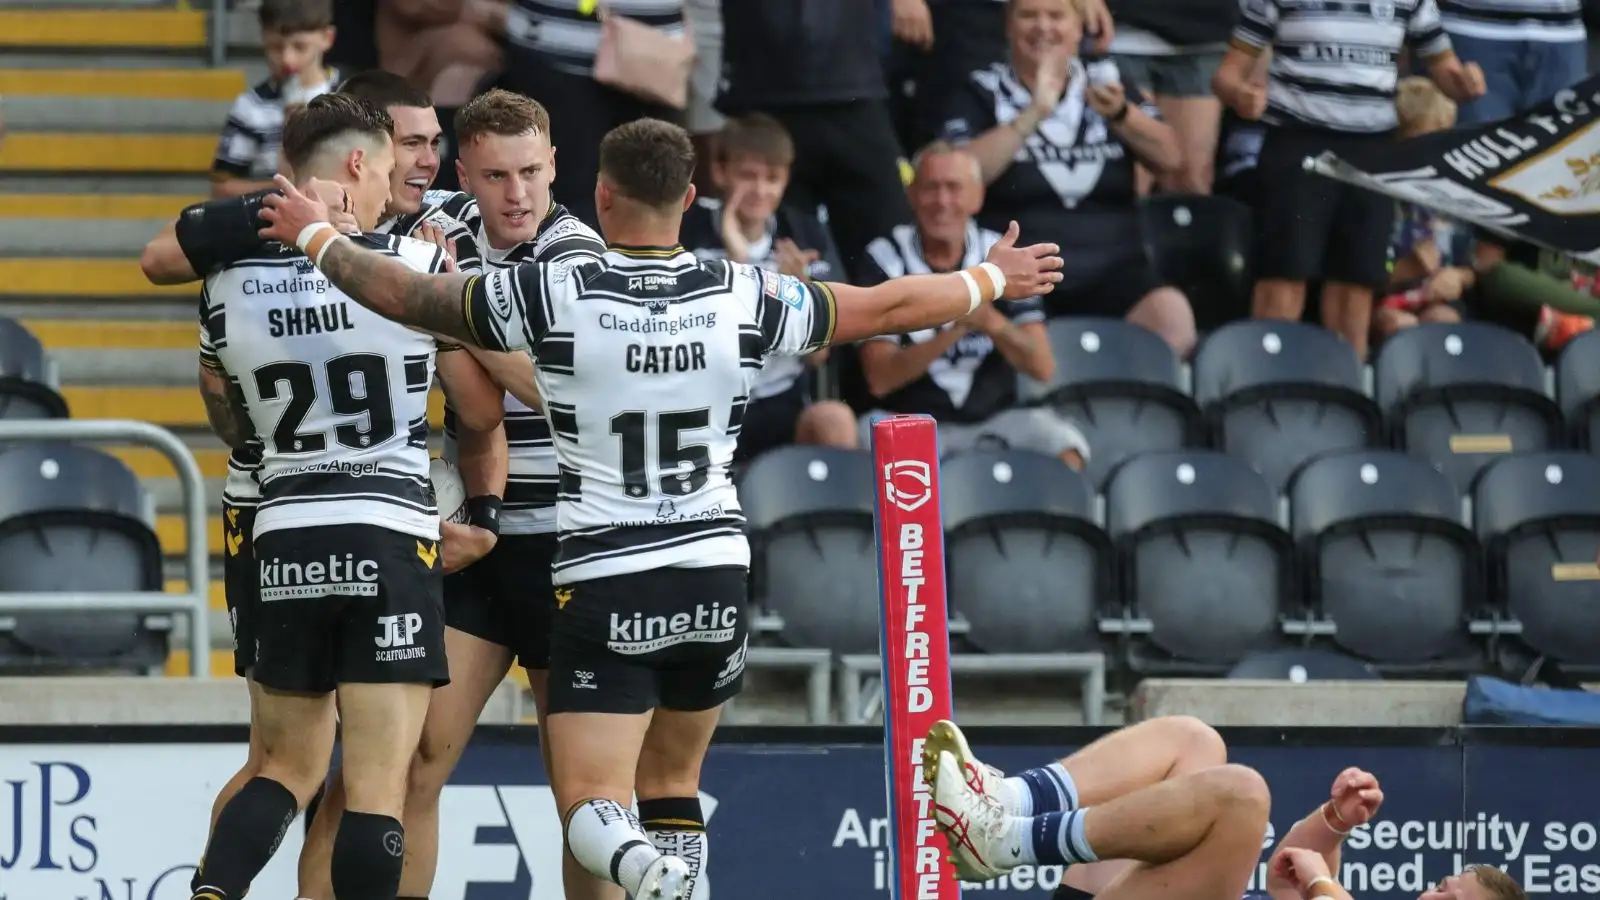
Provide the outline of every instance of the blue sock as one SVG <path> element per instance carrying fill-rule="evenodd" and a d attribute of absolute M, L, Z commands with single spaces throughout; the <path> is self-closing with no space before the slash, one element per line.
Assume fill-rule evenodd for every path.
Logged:
<path fill-rule="evenodd" d="M 1030 769 L 1005 779 L 1014 790 L 1018 801 L 1017 816 L 1036 816 L 1051 812 L 1075 810 L 1078 806 L 1078 792 L 1071 776 L 1060 762 L 1054 762 L 1046 766 Z"/>
<path fill-rule="evenodd" d="M 1064 865 L 1093 862 L 1099 859 L 1089 846 L 1085 836 L 1085 809 L 1066 812 L 1050 812 L 1034 817 L 1028 825 L 1028 848 L 1036 863 L 1042 865 Z"/>

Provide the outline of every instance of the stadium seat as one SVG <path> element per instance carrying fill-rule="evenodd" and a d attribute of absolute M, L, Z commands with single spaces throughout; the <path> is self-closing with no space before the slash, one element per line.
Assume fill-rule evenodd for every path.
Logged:
<path fill-rule="evenodd" d="M 1382 439 L 1382 421 L 1376 404 L 1363 393 L 1361 365 L 1352 347 L 1328 329 L 1298 322 L 1253 320 L 1232 323 L 1209 335 L 1200 346 L 1193 362 L 1194 397 L 1207 418 L 1214 446 L 1248 461 L 1281 493 L 1300 464 L 1323 452 L 1376 445 Z"/>
<path fill-rule="evenodd" d="M 1148 254 L 1157 271 L 1186 294 L 1195 313 L 1197 327 L 1205 332 L 1249 314 L 1253 281 L 1251 253 L 1253 236 L 1250 208 L 1223 196 L 1164 194 L 1146 198 L 1140 202 L 1140 218 Z"/>
<path fill-rule="evenodd" d="M 1426 462 L 1396 450 L 1352 450 L 1322 456 L 1306 464 L 1290 483 L 1291 530 L 1301 550 L 1310 609 L 1333 623 L 1335 643 L 1389 671 L 1456 672 L 1473 669 L 1481 658 L 1470 637 L 1466 619 L 1483 611 L 1481 567 L 1474 537 L 1462 521 L 1461 497 L 1452 480 Z"/>
<path fill-rule="evenodd" d="M 1571 340 L 1562 351 L 1556 365 L 1557 398 L 1563 413 L 1572 445 L 1592 452 L 1600 448 L 1600 331 L 1591 330 Z"/>
<path fill-rule="evenodd" d="M 1122 464 L 1112 475 L 1107 487 L 1108 532 L 1119 548 L 1128 610 L 1124 620 L 1102 620 L 1102 631 L 1145 631 L 1147 636 L 1126 643 L 1129 665 L 1143 673 L 1222 674 L 1246 654 L 1283 645 L 1280 617 L 1292 600 L 1295 583 L 1292 546 L 1276 521 L 1278 497 L 1262 477 L 1241 460 L 1212 450 L 1146 453 Z M 1146 653 L 1146 644 L 1169 657 Z"/>
<path fill-rule="evenodd" d="M 17 321 L 0 316 L 0 419 L 66 418 L 68 414 L 67 403 L 56 389 L 53 365 L 36 337 Z"/>
<path fill-rule="evenodd" d="M 1116 319 L 1067 317 L 1049 320 L 1048 330 L 1056 362 L 1054 378 L 1042 387 L 1022 378 L 1019 394 L 1049 404 L 1081 427 L 1092 451 L 1085 471 L 1092 484 L 1102 488 L 1109 473 L 1122 461 L 1140 452 L 1179 449 L 1199 438 L 1199 415 L 1184 389 L 1180 362 L 1161 337 L 1139 326 Z"/>
<path fill-rule="evenodd" d="M 789 647 L 830 649 L 837 653 L 877 653 L 879 637 L 879 598 L 873 515 L 876 484 L 871 456 L 866 452 L 794 445 L 769 451 L 751 462 L 738 488 L 752 543 L 752 601 L 762 610 L 782 618 L 779 637 Z"/>
<path fill-rule="evenodd" d="M 1281 680 L 1295 682 L 1318 680 L 1361 681 L 1380 680 L 1378 673 L 1368 664 L 1349 656 L 1321 648 L 1295 648 L 1252 654 L 1243 659 L 1228 672 L 1227 678 L 1242 680 Z"/>
<path fill-rule="evenodd" d="M 0 593 L 48 592 L 130 592 L 163 590 L 160 544 L 149 525 L 150 501 L 135 475 L 116 458 L 91 448 L 65 444 L 29 443 L 0 448 Z M 167 657 L 166 635 L 137 613 L 2 613 L 13 626 L 0 631 L 0 669 L 16 674 L 94 669 L 141 671 L 160 666 Z"/>
<path fill-rule="evenodd" d="M 1600 570 L 1595 566 L 1600 540 L 1600 459 L 1582 452 L 1546 452 L 1508 457 L 1485 469 L 1474 493 L 1473 509 L 1477 533 L 1488 552 L 1491 590 L 1520 625 L 1522 641 L 1537 652 L 1549 655 L 1565 666 L 1600 667 Z"/>
<path fill-rule="evenodd" d="M 1505 454 L 1545 450 L 1562 445 L 1560 410 L 1546 394 L 1545 368 L 1537 351 L 1523 336 L 1487 323 L 1468 322 L 1456 324 L 1425 324 L 1399 333 L 1385 342 L 1376 362 L 1376 393 L 1396 446 L 1428 460 L 1452 477 L 1461 491 L 1470 491 L 1474 479 L 1484 466 Z"/>
<path fill-rule="evenodd" d="M 1100 647 L 1096 624 L 1113 583 L 1109 541 L 1094 520 L 1094 494 L 1082 476 L 1055 458 L 1025 451 L 978 451 L 953 455 L 941 463 L 942 512 L 946 534 L 947 590 L 951 607 L 969 623 L 965 639 L 974 649 L 993 654 L 1094 651 Z"/>

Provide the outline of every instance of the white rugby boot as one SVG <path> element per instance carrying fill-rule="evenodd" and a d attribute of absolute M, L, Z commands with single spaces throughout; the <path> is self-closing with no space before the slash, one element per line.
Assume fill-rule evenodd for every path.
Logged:
<path fill-rule="evenodd" d="M 981 761 L 975 756 L 959 726 L 948 720 L 940 720 L 930 727 L 925 739 L 922 754 L 925 781 L 931 785 L 938 774 L 940 753 L 948 753 L 956 759 L 964 779 L 972 790 L 1000 801 L 1008 812 L 1015 812 L 1017 806 L 1013 788 L 1006 783 L 1006 775 L 1002 770 Z"/>
<path fill-rule="evenodd" d="M 1020 863 L 1020 848 L 1006 847 L 1010 816 L 998 799 L 974 788 L 966 777 L 966 769 L 952 752 L 940 752 L 935 766 L 924 765 L 924 778 L 932 789 L 936 822 L 945 836 L 951 852 L 950 860 L 963 882 L 984 882 L 994 879 Z"/>
<path fill-rule="evenodd" d="M 661 856 L 647 868 L 641 881 L 638 892 L 633 895 L 633 900 L 688 900 L 691 873 L 687 864 L 683 860 L 673 856 Z"/>

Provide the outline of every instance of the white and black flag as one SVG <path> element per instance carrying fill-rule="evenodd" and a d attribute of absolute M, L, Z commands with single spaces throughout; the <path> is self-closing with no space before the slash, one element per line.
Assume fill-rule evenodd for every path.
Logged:
<path fill-rule="evenodd" d="M 1562 91 L 1525 114 L 1497 122 L 1436 133 L 1339 157 L 1329 153 L 1307 162 L 1316 171 L 1485 228 L 1499 234 L 1600 263 L 1600 75 Z"/>

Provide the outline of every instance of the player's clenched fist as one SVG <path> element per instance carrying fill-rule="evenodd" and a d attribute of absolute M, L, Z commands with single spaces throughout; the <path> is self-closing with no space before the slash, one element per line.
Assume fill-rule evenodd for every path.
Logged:
<path fill-rule="evenodd" d="M 999 267 L 1006 279 L 1005 290 L 999 299 L 1016 300 L 1049 293 L 1062 278 L 1060 270 L 1063 264 L 1058 245 L 1045 243 L 1021 247 L 1016 246 L 1020 231 L 1017 222 L 1012 221 L 1004 235 L 988 252 L 986 261 Z"/>

